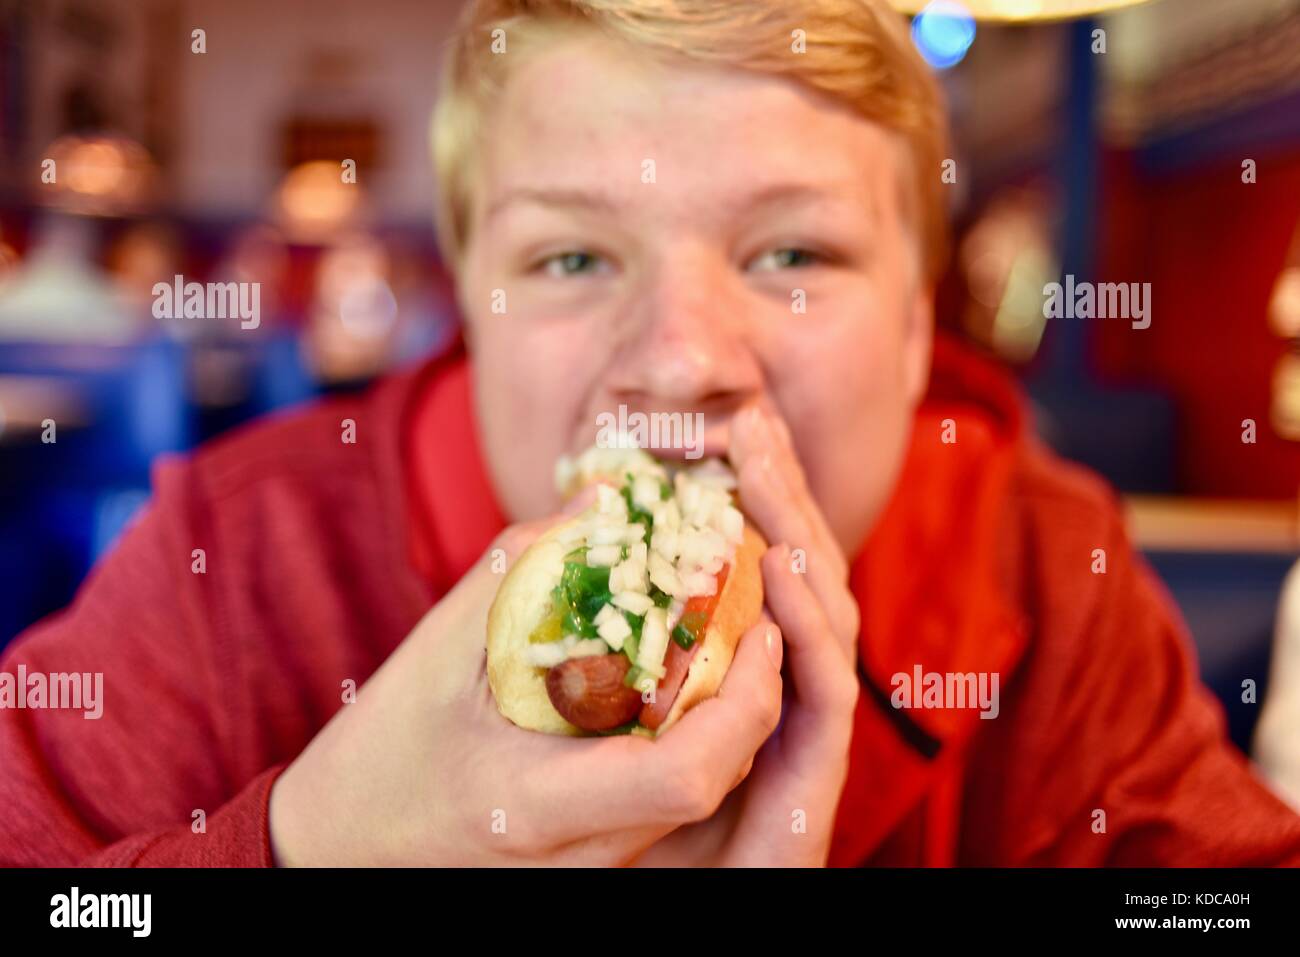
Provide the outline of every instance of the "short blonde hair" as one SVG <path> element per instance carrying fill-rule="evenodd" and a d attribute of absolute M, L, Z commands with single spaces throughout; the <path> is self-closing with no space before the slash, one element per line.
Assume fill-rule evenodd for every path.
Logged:
<path fill-rule="evenodd" d="M 900 137 L 911 160 L 899 183 L 904 211 L 920 245 L 923 273 L 932 281 L 939 277 L 947 256 L 947 215 L 940 175 L 948 144 L 947 115 L 936 79 L 909 41 L 902 17 L 881 0 L 470 0 L 450 43 L 431 133 L 437 192 L 436 221 L 439 242 L 445 258 L 458 269 L 468 235 L 475 155 L 481 144 L 482 119 L 505 81 L 505 64 L 525 48 L 585 26 L 626 41 L 649 52 L 791 78 L 842 103 Z M 498 55 L 492 49 L 494 38 L 505 37 L 511 57 Z"/>

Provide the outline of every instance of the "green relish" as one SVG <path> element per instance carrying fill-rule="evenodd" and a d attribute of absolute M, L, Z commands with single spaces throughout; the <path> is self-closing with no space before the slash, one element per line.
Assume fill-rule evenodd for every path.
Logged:
<path fill-rule="evenodd" d="M 594 621 L 601 610 L 613 597 L 609 587 L 610 568 L 590 566 L 586 563 L 587 547 L 579 547 L 566 555 L 559 585 L 552 590 L 550 610 L 530 635 L 530 642 L 557 641 L 570 634 L 586 639 L 600 637 Z M 631 664 L 624 682 L 630 687 L 636 687 L 648 674 L 636 666 L 644 617 L 619 608 L 632 632 L 624 641 L 621 651 Z M 629 520 L 646 526 L 644 539 L 648 542 L 653 526 L 653 515 L 635 503 L 632 497 L 633 475 L 629 472 L 620 492 L 627 506 Z M 697 639 L 702 622 L 684 621 L 672 631 L 672 637 L 682 648 L 689 648 Z M 667 609 L 673 598 L 652 583 L 647 595 L 656 607 Z M 672 485 L 660 481 L 660 500 L 665 501 L 672 497 Z M 621 559 L 626 560 L 630 551 L 626 545 L 621 548 Z"/>

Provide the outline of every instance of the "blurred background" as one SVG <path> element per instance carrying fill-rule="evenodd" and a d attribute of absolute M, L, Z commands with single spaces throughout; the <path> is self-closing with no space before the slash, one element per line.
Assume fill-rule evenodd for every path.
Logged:
<path fill-rule="evenodd" d="M 331 391 L 359 388 L 379 374 L 446 350 L 459 334 L 451 287 L 433 238 L 427 132 L 442 44 L 460 8 L 453 0 L 0 0 L 0 646 L 33 621 L 63 606 L 149 493 L 149 464 L 259 416 Z M 1027 384 L 1039 432 L 1061 452 L 1098 470 L 1125 494 L 1132 533 L 1183 609 L 1197 642 L 1204 677 L 1228 709 L 1233 737 L 1245 748 L 1258 707 L 1240 702 L 1243 676 L 1265 684 L 1281 583 L 1300 548 L 1300 0 L 991 0 L 925 4 L 897 0 L 918 47 L 944 78 L 955 122 L 954 256 L 940 292 L 940 323 L 1002 361 Z M 1135 330 L 1128 320 L 1044 320 L 1044 285 L 1068 273 L 1083 282 L 1151 282 L 1151 327 Z M 261 282 L 258 327 L 156 317 L 153 284 L 177 275 L 187 282 Z"/>

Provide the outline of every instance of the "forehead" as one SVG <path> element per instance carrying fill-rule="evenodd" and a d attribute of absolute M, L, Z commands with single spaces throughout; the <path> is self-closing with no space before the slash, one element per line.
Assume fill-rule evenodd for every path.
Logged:
<path fill-rule="evenodd" d="M 481 158 L 480 210 L 490 209 L 508 195 L 537 188 L 611 193 L 667 209 L 675 199 L 697 210 L 702 206 L 723 209 L 743 196 L 794 185 L 875 207 L 887 202 L 900 154 L 896 138 L 870 120 L 792 80 L 679 59 L 665 62 L 622 42 L 577 35 L 549 42 L 545 47 L 524 52 L 510 68 L 502 94 L 485 119 L 486 148 Z M 646 163 L 653 162 L 654 186 L 645 184 Z"/>

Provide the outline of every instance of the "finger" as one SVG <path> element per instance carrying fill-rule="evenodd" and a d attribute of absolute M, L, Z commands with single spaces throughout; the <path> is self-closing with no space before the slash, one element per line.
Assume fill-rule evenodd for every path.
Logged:
<path fill-rule="evenodd" d="M 852 662 L 846 660 L 830 627 L 823 608 L 802 576 L 790 570 L 788 547 L 781 545 L 769 548 L 762 558 L 766 603 L 781 626 L 787 645 L 788 672 L 793 682 L 795 694 L 804 713 L 815 716 L 828 715 L 839 718 L 852 713 L 859 690 Z"/>
<path fill-rule="evenodd" d="M 771 471 L 773 487 L 783 495 L 783 503 L 799 512 L 806 527 L 806 538 L 817 547 L 826 551 L 826 557 L 833 573 L 847 575 L 847 564 L 835 537 L 813 497 L 788 429 L 778 412 L 754 405 L 738 416 L 731 433 L 729 453 L 733 466 L 738 471 L 753 461 L 761 471 Z"/>
<path fill-rule="evenodd" d="M 761 471 L 771 471 L 771 484 L 783 503 L 797 511 L 806 526 L 806 536 L 815 547 L 826 550 L 827 565 L 833 574 L 842 577 L 847 575 L 848 566 L 838 542 L 814 499 L 788 429 L 777 411 L 761 409 L 755 405 L 739 416 L 731 434 L 730 453 L 733 465 L 739 471 L 754 462 Z"/>
<path fill-rule="evenodd" d="M 755 755 L 780 721 L 783 684 L 781 677 L 783 642 L 780 628 L 770 621 L 761 621 L 743 635 L 733 661 L 716 696 L 695 706 L 657 742 L 662 782 L 678 782 L 687 790 L 683 820 L 697 820 L 709 816 L 748 772 Z M 672 794 L 663 794 L 666 805 L 672 808 Z"/>
<path fill-rule="evenodd" d="M 568 867 L 590 867 L 635 866 L 640 857 L 656 844 L 673 833 L 670 825 L 655 825 L 648 827 L 602 833 L 577 839 L 559 848 L 555 856 L 547 855 L 548 865 L 552 862 Z"/>
<path fill-rule="evenodd" d="M 702 867 L 715 866 L 719 861 L 726 845 L 733 836 L 743 812 L 745 797 L 743 790 L 738 789 L 731 792 L 712 816 L 701 822 L 681 826 L 653 845 L 631 862 L 634 867 Z"/>
<path fill-rule="evenodd" d="M 597 833 L 679 825 L 707 818 L 723 800 L 775 726 L 780 713 L 781 689 L 778 654 L 775 666 L 767 645 L 780 646 L 780 631 L 772 624 L 761 624 L 745 633 L 718 695 L 690 709 L 677 724 L 655 740 L 630 735 L 597 740 L 560 740 L 541 746 L 520 775 L 519 785 L 528 791 L 528 806 L 557 809 L 545 822 L 549 839 L 558 844 Z"/>
<path fill-rule="evenodd" d="M 826 542 L 827 534 L 808 519 L 809 510 L 817 511 L 815 507 L 797 508 L 800 498 L 780 476 L 776 469 L 764 463 L 764 459 L 751 457 L 740 469 L 738 476 L 742 504 L 746 512 L 772 544 L 782 543 L 804 550 L 801 567 L 813 592 L 824 607 L 831 628 L 844 654 L 851 659 L 855 651 L 859 620 L 857 604 L 847 586 L 847 573 L 837 544 Z"/>

